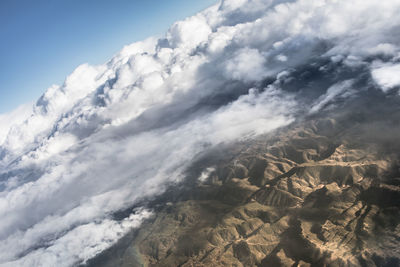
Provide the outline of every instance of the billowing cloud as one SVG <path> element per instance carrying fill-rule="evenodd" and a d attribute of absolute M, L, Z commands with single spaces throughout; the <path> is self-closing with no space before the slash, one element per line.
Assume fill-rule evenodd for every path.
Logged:
<path fill-rule="evenodd" d="M 375 81 L 380 87 L 384 92 L 386 92 L 395 87 L 399 87 L 400 85 L 400 63 L 395 64 L 391 63 L 382 64 L 378 63 L 374 64 L 373 63 L 373 68 L 371 72 L 373 77 Z"/>
<path fill-rule="evenodd" d="M 385 92 L 399 84 L 398 76 L 400 8 L 399 1 L 356 0 L 343 1 L 224 0 L 196 15 L 174 24 L 162 39 L 152 38 L 126 46 L 108 62 L 100 66 L 81 65 L 59 86 L 53 86 L 38 100 L 30 112 L 16 112 L 18 119 L 8 122 L 15 115 L 1 115 L 0 120 L 0 217 L 0 265 L 7 266 L 69 266 L 86 261 L 112 245 L 122 236 L 150 215 L 152 211 L 135 210 L 125 218 L 117 220 L 113 215 L 116 211 L 125 210 L 146 198 L 162 193 L 168 187 L 183 180 L 185 171 L 198 155 L 218 145 L 266 133 L 292 122 L 298 117 L 328 109 L 356 96 L 366 88 L 358 88 L 360 84 Z"/>
<path fill-rule="evenodd" d="M 29 103 L 20 106 L 14 110 L 8 113 L 2 114 L 0 114 L 0 144 L 2 144 L 7 136 L 10 129 L 13 125 L 17 125 L 20 124 L 26 120 L 31 115 L 33 106 L 33 103 Z"/>
<path fill-rule="evenodd" d="M 252 49 L 244 48 L 235 52 L 232 58 L 224 62 L 225 66 L 225 75 L 228 79 L 237 80 L 248 82 L 262 80 L 266 72 L 264 65 L 266 64 L 266 60 L 263 55 L 261 55 L 257 49 Z"/>

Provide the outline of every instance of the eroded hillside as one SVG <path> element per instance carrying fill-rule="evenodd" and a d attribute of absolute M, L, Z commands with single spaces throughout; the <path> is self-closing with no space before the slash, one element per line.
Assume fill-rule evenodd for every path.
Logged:
<path fill-rule="evenodd" d="M 384 142 L 372 139 L 370 133 L 361 132 L 366 128 L 364 121 L 336 119 L 314 119 L 282 129 L 273 135 L 263 137 L 236 145 L 223 160 L 210 160 L 203 162 L 201 178 L 187 188 L 165 194 L 163 201 L 170 200 L 166 205 L 157 206 L 155 216 L 123 241 L 118 249 L 105 254 L 97 262 L 112 266 L 218 266 L 399 266 L 400 262 L 400 174 L 397 150 L 385 147 Z"/>

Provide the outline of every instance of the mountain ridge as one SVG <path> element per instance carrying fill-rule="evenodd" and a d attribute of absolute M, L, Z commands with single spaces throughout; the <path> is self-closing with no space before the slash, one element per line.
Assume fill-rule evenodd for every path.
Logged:
<path fill-rule="evenodd" d="M 332 118 L 316 118 L 309 121 L 296 123 L 269 135 L 235 145 L 230 151 L 234 157 L 214 162 L 214 169 L 205 182 L 200 181 L 188 188 L 180 190 L 175 186 L 159 207 L 153 218 L 133 233 L 129 242 L 115 251 L 102 255 L 89 266 L 282 266 L 395 266 L 400 264 L 398 245 L 400 209 L 399 154 L 386 149 L 380 142 L 360 143 L 354 139 L 354 132 L 364 135 L 360 130 L 366 122 L 349 120 L 347 116 Z M 383 116 L 377 120 L 385 124 L 391 119 Z M 141 258 L 141 263 L 135 261 L 132 253 Z M 395 119 L 399 113 L 389 115 Z M 352 123 L 351 129 L 345 129 Z"/>

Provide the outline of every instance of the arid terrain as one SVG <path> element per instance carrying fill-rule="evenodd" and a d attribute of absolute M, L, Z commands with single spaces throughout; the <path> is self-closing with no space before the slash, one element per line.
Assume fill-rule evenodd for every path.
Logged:
<path fill-rule="evenodd" d="M 133 232 L 117 245 L 92 262 L 97 266 L 400 266 L 400 164 L 395 142 L 374 138 L 374 133 L 367 129 L 372 125 L 396 125 L 399 111 L 377 118 L 368 113 L 345 114 L 334 118 L 311 118 L 305 122 L 295 123 L 270 135 L 239 143 L 230 148 L 224 148 L 214 157 L 205 155 L 194 168 L 191 181 L 179 190 L 174 189 L 164 194 L 159 202 L 167 205 L 153 204 L 158 212 L 138 230 Z"/>

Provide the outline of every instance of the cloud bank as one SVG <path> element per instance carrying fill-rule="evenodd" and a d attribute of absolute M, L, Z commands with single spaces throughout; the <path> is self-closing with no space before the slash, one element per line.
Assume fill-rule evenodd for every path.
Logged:
<path fill-rule="evenodd" d="M 196 15 L 174 24 L 163 38 L 152 38 L 126 46 L 108 62 L 98 66 L 82 65 L 66 78 L 63 85 L 50 87 L 31 109 L 22 109 L 0 116 L 0 266 L 70 266 L 85 262 L 113 244 L 131 229 L 139 226 L 141 221 L 151 215 L 151 211 L 136 208 L 128 217 L 118 220 L 112 215 L 116 212 L 131 207 L 140 200 L 162 193 L 166 187 L 183 180 L 185 171 L 196 156 L 218 145 L 266 133 L 290 123 L 300 116 L 328 110 L 351 97 L 356 97 L 367 89 L 386 94 L 398 89 L 400 56 L 400 1 L 357 0 L 353 1 L 327 0 L 299 0 L 295 1 L 271 0 L 224 0 Z"/>

